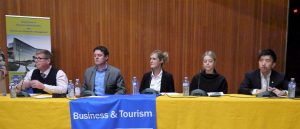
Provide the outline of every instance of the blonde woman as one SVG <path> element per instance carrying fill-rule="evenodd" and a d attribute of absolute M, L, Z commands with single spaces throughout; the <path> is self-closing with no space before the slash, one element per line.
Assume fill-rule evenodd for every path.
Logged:
<path fill-rule="evenodd" d="M 203 70 L 199 71 L 201 72 L 197 74 L 193 77 L 190 88 L 190 91 L 192 91 L 196 89 L 200 89 L 205 91 L 206 92 L 220 92 L 227 93 L 228 85 L 227 87 L 227 82 L 224 76 L 223 76 L 218 73 L 217 72 L 215 68 L 216 64 L 216 54 L 212 51 L 207 51 L 202 55 Z"/>
<path fill-rule="evenodd" d="M 163 71 L 163 66 L 168 60 L 168 54 L 167 52 L 163 52 L 159 50 L 154 50 L 150 55 L 150 65 L 151 71 L 149 72 L 144 74 L 142 79 L 139 91 L 141 92 L 145 89 L 150 88 L 158 92 L 174 92 L 174 82 L 172 74 L 169 73 L 164 70 Z"/>

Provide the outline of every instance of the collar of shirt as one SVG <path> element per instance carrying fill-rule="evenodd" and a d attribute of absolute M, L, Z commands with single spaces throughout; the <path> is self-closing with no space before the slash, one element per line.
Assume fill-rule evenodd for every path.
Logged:
<path fill-rule="evenodd" d="M 269 86 L 270 76 L 272 71 L 266 76 L 265 76 L 261 73 L 260 72 L 261 80 L 261 89 L 265 91 L 267 91 Z"/>
<path fill-rule="evenodd" d="M 108 66 L 107 63 L 103 69 L 98 69 L 98 67 L 96 71 L 101 72 L 103 72 L 107 70 L 108 68 Z"/>
<path fill-rule="evenodd" d="M 159 92 L 160 92 L 161 86 L 162 72 L 164 71 L 161 70 L 159 74 L 156 76 L 155 77 L 152 71 L 151 77 L 150 88 L 151 88 Z"/>
<path fill-rule="evenodd" d="M 41 75 L 42 73 L 46 75 L 44 76 L 47 77 L 52 67 L 51 64 L 50 66 L 46 71 L 42 72 L 40 70 Z"/>
<path fill-rule="evenodd" d="M 154 78 L 161 78 L 162 76 L 162 69 L 159 74 L 156 76 L 155 76 L 153 71 L 152 70 L 151 77 Z"/>
<path fill-rule="evenodd" d="M 264 76 L 260 71 L 261 78 L 263 78 L 267 80 L 270 80 L 270 76 L 272 72 L 271 70 L 270 73 L 266 76 Z"/>

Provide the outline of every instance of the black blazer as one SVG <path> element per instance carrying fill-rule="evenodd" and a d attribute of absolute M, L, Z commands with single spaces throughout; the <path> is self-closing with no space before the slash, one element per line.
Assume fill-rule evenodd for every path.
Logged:
<path fill-rule="evenodd" d="M 173 92 L 175 91 L 174 86 L 174 82 L 172 74 L 169 73 L 163 70 L 161 82 L 161 87 L 160 92 Z M 151 79 L 151 75 L 152 71 L 149 72 L 144 74 L 142 79 L 139 91 L 140 92 L 147 88 L 150 88 Z"/>
<path fill-rule="evenodd" d="M 237 91 L 241 94 L 247 94 L 251 95 L 253 93 L 251 93 L 253 89 L 261 89 L 261 78 L 260 71 L 259 69 L 252 72 L 249 72 L 245 74 L 245 77 L 243 81 L 240 85 L 239 91 Z M 269 86 L 274 87 L 281 90 L 287 90 L 287 86 L 285 81 L 284 80 L 284 76 L 281 74 L 273 70 L 272 71 L 270 77 L 270 82 Z"/>

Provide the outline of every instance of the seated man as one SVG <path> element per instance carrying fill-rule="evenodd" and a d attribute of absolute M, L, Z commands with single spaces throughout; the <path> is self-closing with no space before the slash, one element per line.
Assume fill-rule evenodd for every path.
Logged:
<path fill-rule="evenodd" d="M 67 88 L 68 80 L 66 74 L 61 70 L 55 68 L 50 65 L 51 61 L 51 58 L 52 54 L 47 50 L 38 50 L 34 58 L 36 69 L 33 69 L 28 72 L 24 78 L 25 79 L 18 84 L 17 89 L 20 90 L 20 89 L 24 90 L 28 88 L 32 88 L 33 93 L 39 93 L 60 94 L 64 94 L 67 92 Z"/>
<path fill-rule="evenodd" d="M 84 80 L 81 92 L 81 95 L 84 96 L 96 95 L 99 96 L 107 94 L 125 94 L 125 89 L 123 76 L 121 75 L 120 70 L 108 64 L 109 52 L 107 48 L 103 46 L 99 46 L 95 48 L 94 49 L 94 58 L 95 66 L 92 66 L 86 69 L 84 76 Z"/>
<path fill-rule="evenodd" d="M 251 94 L 255 95 L 266 91 L 270 91 L 274 93 L 278 96 L 286 95 L 287 91 L 286 92 L 287 87 L 285 86 L 284 85 L 284 76 L 281 74 L 273 70 L 276 64 L 276 55 L 274 51 L 270 49 L 266 49 L 261 51 L 258 57 L 258 59 L 259 69 L 256 70 L 252 72 L 246 73 L 243 81 L 240 86 L 239 93 L 251 95 Z"/>

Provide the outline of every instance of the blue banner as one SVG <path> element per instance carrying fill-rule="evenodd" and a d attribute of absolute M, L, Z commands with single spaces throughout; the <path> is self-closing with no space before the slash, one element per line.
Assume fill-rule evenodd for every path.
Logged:
<path fill-rule="evenodd" d="M 70 101 L 70 110 L 72 129 L 136 129 L 140 128 L 147 129 L 156 129 L 156 95 L 113 95 L 111 96 L 103 96 L 92 98 L 83 98 Z"/>

